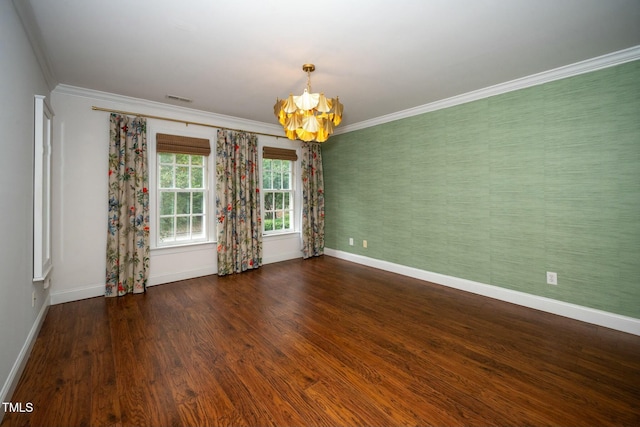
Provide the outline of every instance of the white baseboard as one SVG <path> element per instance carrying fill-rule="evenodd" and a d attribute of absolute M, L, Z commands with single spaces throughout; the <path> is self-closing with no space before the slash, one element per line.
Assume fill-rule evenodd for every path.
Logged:
<path fill-rule="evenodd" d="M 13 394 L 24 369 L 43 323 L 50 305 L 50 297 L 47 297 L 43 304 L 22 348 L 21 349 L 15 362 L 0 393 L 0 402 L 8 402 Z M 5 413 L 4 410 L 0 410 L 0 423 Z"/>
<path fill-rule="evenodd" d="M 496 299 L 530 308 L 605 327 L 640 336 L 640 319 L 630 317 L 543 297 L 464 279 L 423 270 L 333 249 L 325 248 L 326 255 L 350 261 L 356 263 L 418 279 Z"/>
<path fill-rule="evenodd" d="M 276 256 L 267 257 L 263 257 L 263 265 L 268 264 L 280 262 L 289 260 L 302 258 L 302 253 L 299 249 L 298 251 L 286 253 L 281 253 Z"/>
<path fill-rule="evenodd" d="M 183 280 L 210 275 L 214 275 L 217 274 L 217 269 L 213 267 L 208 267 L 204 268 L 177 272 L 158 276 L 153 276 L 149 278 L 148 282 L 148 286 L 152 286 L 169 283 L 177 281 Z"/>
<path fill-rule="evenodd" d="M 75 301 L 94 297 L 103 296 L 105 291 L 105 284 L 99 284 L 97 285 L 90 285 L 56 292 L 52 291 L 50 295 L 51 304 L 53 305 Z M 149 277 L 148 286 L 154 286 L 204 276 L 217 274 L 217 269 L 213 267 L 207 267 L 199 269 L 185 271 Z M 300 251 L 284 253 L 274 257 L 267 257 L 263 259 L 263 264 L 267 264 L 284 261 L 292 259 L 301 258 L 302 256 Z"/>
<path fill-rule="evenodd" d="M 59 304 L 97 297 L 105 295 L 105 284 L 99 284 L 95 285 L 91 285 L 60 291 L 52 291 L 50 295 L 52 305 Z M 151 277 L 148 280 L 148 287 L 182 280 L 214 274 L 217 274 L 217 271 L 211 268 L 205 269 L 193 270 Z"/>
<path fill-rule="evenodd" d="M 105 295 L 105 284 L 100 284 L 98 285 L 92 285 L 55 292 L 52 290 L 50 294 L 51 305 L 59 304 L 91 298 Z"/>
<path fill-rule="evenodd" d="M 445 275 L 337 250 L 325 247 L 325 254 L 360 264 L 473 293 L 585 322 L 640 336 L 640 319 L 630 317 L 543 297 L 460 278 Z M 104 284 L 87 286 L 58 292 L 51 292 L 49 297 L 51 305 L 91 298 L 104 295 Z M 187 271 L 149 278 L 149 286 L 163 284 L 208 275 L 214 275 L 218 272 L 212 268 Z M 296 252 L 263 259 L 265 264 L 300 258 L 300 253 Z"/>

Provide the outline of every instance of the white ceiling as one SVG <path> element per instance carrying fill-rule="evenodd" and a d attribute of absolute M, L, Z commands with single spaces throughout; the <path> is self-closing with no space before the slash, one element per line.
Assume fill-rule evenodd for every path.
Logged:
<path fill-rule="evenodd" d="M 49 63 L 54 82 L 275 124 L 272 107 L 276 98 L 301 93 L 307 80 L 301 64 L 312 62 L 317 66 L 311 78 L 313 90 L 339 97 L 345 106 L 344 124 L 353 124 L 628 48 L 640 45 L 640 0 L 329 0 L 315 1 L 293 0 L 15 0 L 35 18 L 29 28 L 39 33 L 41 48 Z M 166 99 L 167 94 L 194 99 L 190 105 Z"/>

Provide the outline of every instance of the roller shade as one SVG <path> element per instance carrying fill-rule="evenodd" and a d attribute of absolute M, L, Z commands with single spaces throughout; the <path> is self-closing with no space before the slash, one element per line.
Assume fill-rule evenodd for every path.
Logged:
<path fill-rule="evenodd" d="M 295 150 L 264 146 L 263 149 L 263 158 L 270 159 L 275 159 L 296 161 L 298 157 Z"/>
<path fill-rule="evenodd" d="M 177 135 L 163 134 L 158 133 L 156 136 L 156 151 L 160 152 L 197 155 L 209 156 L 211 151 L 209 140 L 202 138 L 196 138 Z"/>

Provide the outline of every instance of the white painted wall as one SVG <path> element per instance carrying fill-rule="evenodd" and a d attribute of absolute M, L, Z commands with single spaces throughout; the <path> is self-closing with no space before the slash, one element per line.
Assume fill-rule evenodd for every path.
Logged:
<path fill-rule="evenodd" d="M 29 353 L 31 345 L 48 306 L 49 291 L 44 289 L 42 283 L 32 283 L 33 235 L 33 224 L 32 220 L 33 204 L 34 95 L 50 95 L 46 83 L 28 39 L 12 3 L 8 1 L 0 1 L 0 107 L 0 129 L 2 129 L 0 167 L 0 278 L 0 402 L 9 400 Z M 36 307 L 32 307 L 32 292 L 36 295 Z M 0 420 L 4 414 L 0 408 Z"/>
<path fill-rule="evenodd" d="M 54 269 L 51 280 L 51 302 L 55 304 L 94 296 L 103 295 L 106 263 L 108 149 L 109 113 L 92 110 L 92 106 L 140 113 L 264 133 L 282 133 L 278 127 L 169 105 L 60 85 L 52 92 L 52 103 L 55 113 L 54 136 L 59 148 L 53 152 L 53 192 L 52 233 Z M 213 274 L 217 271 L 215 241 L 204 245 L 157 249 L 152 248 L 149 285 L 155 285 L 198 276 Z M 210 139 L 215 153 L 216 128 L 150 119 L 148 125 L 150 159 L 155 160 L 153 145 L 156 133 L 175 133 Z M 299 232 L 284 236 L 269 236 L 264 238 L 263 261 L 267 263 L 302 257 Z M 260 135 L 258 143 L 299 150 L 300 142 Z M 300 165 L 296 171 L 297 184 L 300 189 Z M 211 212 L 215 212 L 215 206 L 210 206 Z M 150 171 L 151 181 L 155 175 Z"/>

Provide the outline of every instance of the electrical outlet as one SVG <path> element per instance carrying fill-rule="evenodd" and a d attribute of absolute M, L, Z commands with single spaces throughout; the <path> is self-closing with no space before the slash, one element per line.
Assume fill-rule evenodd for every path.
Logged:
<path fill-rule="evenodd" d="M 367 248 L 368 242 L 367 244 L 367 240 L 363 240 L 363 248 Z"/>
<path fill-rule="evenodd" d="M 349 238 L 349 245 L 352 246 L 354 245 L 354 240 L 353 238 Z"/>
<path fill-rule="evenodd" d="M 547 284 L 553 285 L 557 285 L 558 284 L 558 280 L 557 273 L 553 272 L 548 272 L 546 273 L 547 279 Z"/>

